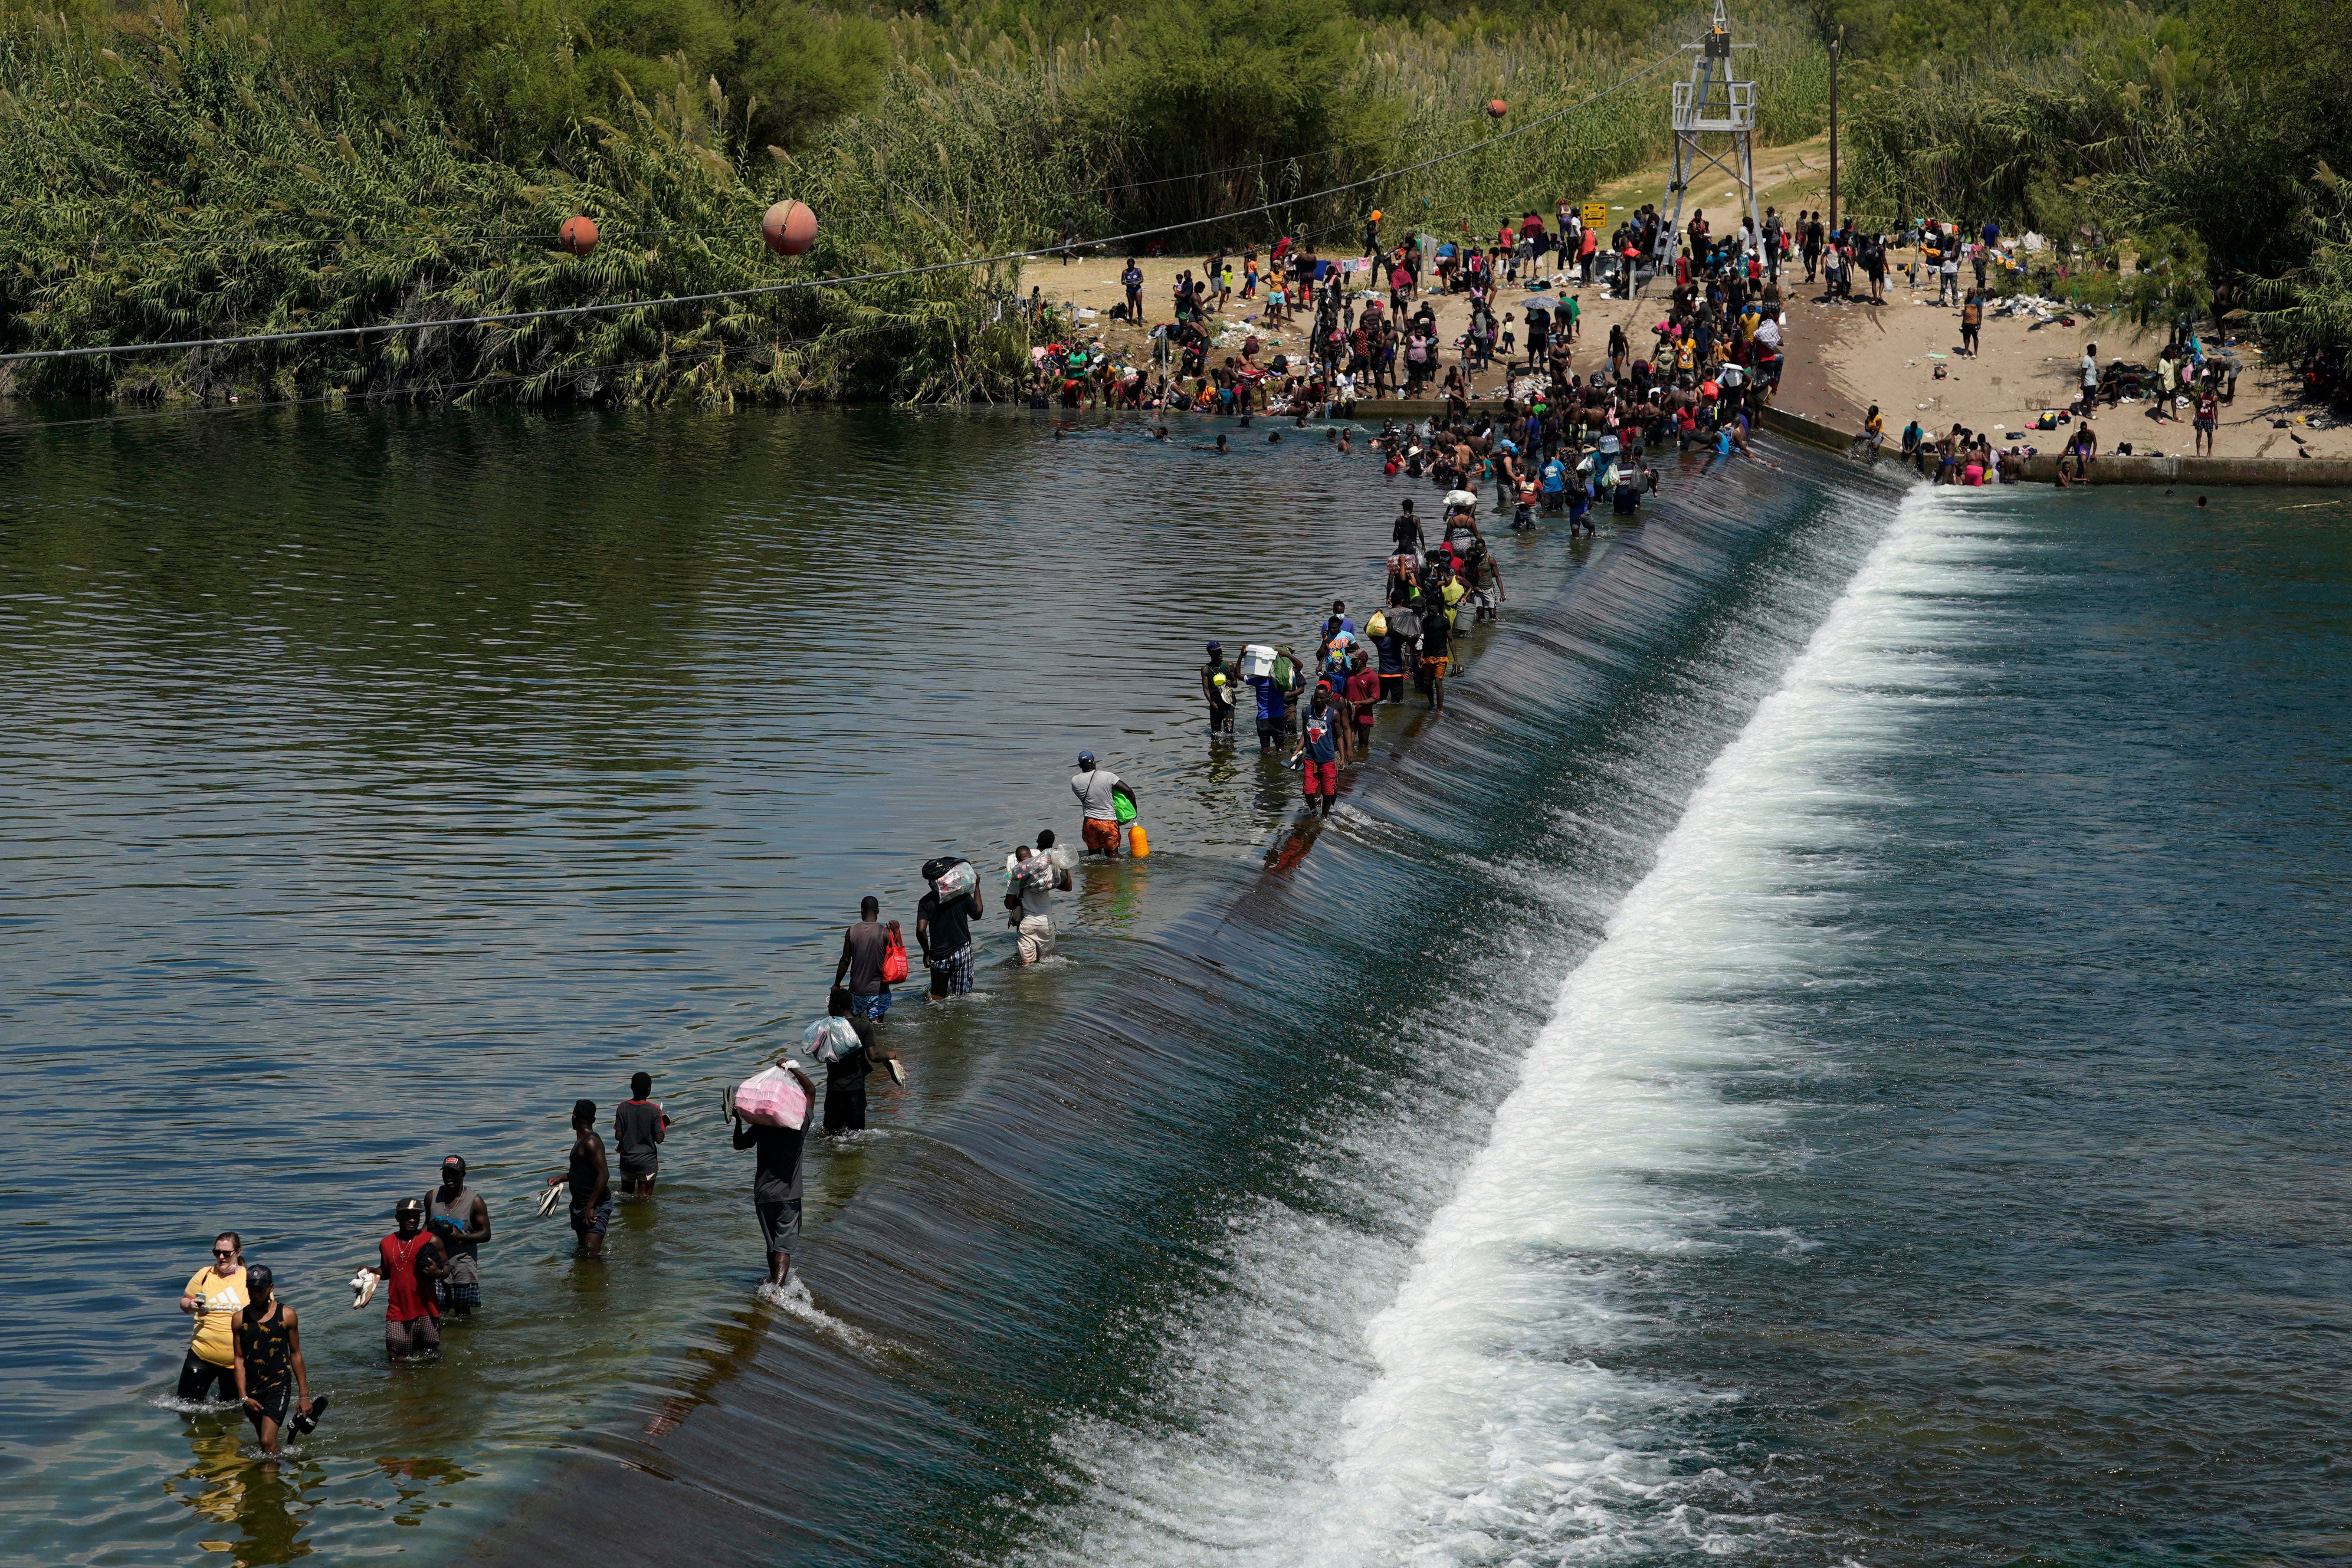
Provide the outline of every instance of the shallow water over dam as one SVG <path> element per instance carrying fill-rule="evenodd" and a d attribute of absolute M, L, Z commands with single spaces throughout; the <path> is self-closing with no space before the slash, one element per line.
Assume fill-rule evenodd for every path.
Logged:
<path fill-rule="evenodd" d="M 14 431 L 0 443 L 0 820 L 9 849 L 0 1043 L 36 1113 L 15 1127 L 2 1555 L 26 1563 L 401 1554 L 443 1561 L 1364 1564 L 1744 1556 L 1779 1563 L 2192 1560 L 2340 1552 L 2352 1230 L 2342 1179 L 2346 827 L 2337 803 L 2352 573 L 2338 505 L 2250 492 L 2197 517 L 2142 495 L 1901 491 L 1786 447 L 1777 467 L 1674 462 L 1649 516 L 1588 546 L 1494 528 L 1511 599 L 1433 720 L 1408 700 L 1320 832 L 1297 831 L 1296 774 L 1204 732 L 1192 676 L 1204 640 L 1307 639 L 1334 595 L 1369 608 L 1397 498 L 1437 499 L 1303 431 L 1202 452 L 1213 431 L 884 414 L 211 416 Z M 973 999 L 930 1010 L 907 987 L 884 1029 L 912 1071 L 865 1136 L 812 1150 L 804 1299 L 761 1302 L 747 1159 L 727 1149 L 717 1098 L 813 1016 L 860 894 L 910 924 L 921 860 L 1076 829 L 1065 777 L 1080 745 L 1138 783 L 1156 854 L 1082 872 L 1055 964 L 1017 973 L 992 921 Z M 220 1227 L 277 1269 L 334 1416 L 275 1472 L 226 1415 L 167 1408 L 185 1329 L 172 1300 Z M 392 1370 L 340 1283 L 453 1149 L 494 1205 L 484 1310 L 436 1364 Z M 678 1117 L 657 1198 L 619 1205 L 602 1267 L 523 1200 L 562 1157 L 573 1098 L 615 1102 L 641 1067 Z"/>

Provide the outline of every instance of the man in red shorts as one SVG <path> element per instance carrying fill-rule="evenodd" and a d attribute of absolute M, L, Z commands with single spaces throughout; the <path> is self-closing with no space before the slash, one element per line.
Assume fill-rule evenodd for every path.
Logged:
<path fill-rule="evenodd" d="M 1290 760 L 1297 763 L 1302 758 L 1303 789 L 1310 813 L 1316 808 L 1319 797 L 1322 816 L 1328 816 L 1336 799 L 1340 738 L 1338 719 L 1330 705 L 1327 689 L 1319 686 L 1303 720 L 1301 742 Z"/>

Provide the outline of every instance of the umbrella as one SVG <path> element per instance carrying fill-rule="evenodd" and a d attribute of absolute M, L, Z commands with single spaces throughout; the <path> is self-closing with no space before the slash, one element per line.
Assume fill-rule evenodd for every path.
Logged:
<path fill-rule="evenodd" d="M 1455 489 L 1448 492 L 1444 499 L 1444 504 L 1449 507 L 1477 506 L 1479 498 L 1475 493 L 1465 489 Z"/>
<path fill-rule="evenodd" d="M 1520 309 L 1542 309 L 1550 310 L 1559 308 L 1559 302 L 1554 298 L 1538 295 L 1520 300 Z"/>

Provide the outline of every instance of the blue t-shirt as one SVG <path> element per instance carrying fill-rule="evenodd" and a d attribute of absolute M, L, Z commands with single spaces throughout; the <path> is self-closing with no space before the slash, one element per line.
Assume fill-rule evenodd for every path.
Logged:
<path fill-rule="evenodd" d="M 1262 721 L 1278 721 L 1285 717 L 1286 710 L 1286 695 L 1269 676 L 1255 676 L 1246 678 L 1256 692 L 1256 717 Z"/>
<path fill-rule="evenodd" d="M 1337 750 L 1336 745 L 1337 712 L 1328 708 L 1320 715 L 1310 710 L 1303 718 L 1303 736 L 1306 756 L 1316 763 L 1336 762 Z"/>
<path fill-rule="evenodd" d="M 1569 507 L 1571 517 L 1581 517 L 1589 510 L 1591 498 L 1591 492 L 1589 481 L 1580 479 L 1569 491 Z"/>
<path fill-rule="evenodd" d="M 1556 458 L 1543 465 L 1541 471 L 1541 488 L 1547 494 L 1557 494 L 1564 489 L 1566 469 L 1563 462 Z"/>

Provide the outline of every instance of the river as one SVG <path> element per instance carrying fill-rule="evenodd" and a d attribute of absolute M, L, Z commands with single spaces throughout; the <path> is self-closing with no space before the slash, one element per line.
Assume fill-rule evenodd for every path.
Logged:
<path fill-rule="evenodd" d="M 1433 721 L 1406 703 L 1320 834 L 1296 828 L 1295 774 L 1204 732 L 1192 676 L 1205 640 L 1306 639 L 1334 595 L 1368 607 L 1402 482 L 1307 430 L 1206 452 L 1205 425 L 1053 427 L 1026 414 L 256 412 L 57 424 L 0 436 L 0 823 L 9 849 L 0 1047 L 33 1112 L 14 1130 L 0 1552 L 27 1564 L 406 1555 L 435 1561 L 1391 1564 L 1747 1557 L 1771 1563 L 2289 1559 L 2341 1551 L 2352 1231 L 2343 1181 L 2346 826 L 2336 803 L 2352 578 L 2341 503 L 2287 494 L 1911 492 L 1789 449 L 1777 468 L 1678 459 L 1648 521 L 1570 548 L 1558 526 L 1498 542 L 1511 599 Z M 1081 745 L 1139 784 L 1156 854 L 1082 872 L 1057 963 L 1019 973 L 992 924 L 973 998 L 932 1009 L 907 990 L 884 1029 L 911 1071 L 866 1134 L 812 1152 L 804 1294 L 761 1302 L 745 1157 L 727 1148 L 717 1097 L 813 1017 L 859 895 L 909 923 L 921 861 L 1076 828 L 1065 778 Z M 172 1300 L 220 1227 L 278 1271 L 334 1414 L 281 1468 L 257 1466 L 244 1426 L 168 1399 L 185 1331 Z M 466 1153 L 495 1211 L 484 1310 L 435 1364 L 393 1368 L 341 1283 L 447 1151 Z M 642 1068 L 678 1117 L 657 1198 L 620 1205 L 602 1266 L 523 1210 L 581 1095 L 609 1108 Z"/>

